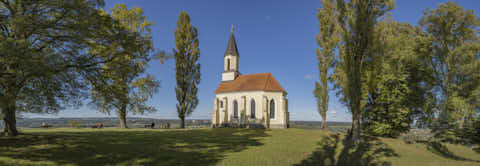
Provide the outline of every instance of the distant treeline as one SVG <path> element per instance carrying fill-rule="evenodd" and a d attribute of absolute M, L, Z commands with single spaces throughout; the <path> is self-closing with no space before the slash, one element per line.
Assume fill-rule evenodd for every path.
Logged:
<path fill-rule="evenodd" d="M 23 118 L 21 119 L 17 119 L 17 123 L 18 127 L 35 128 L 40 128 L 43 123 L 50 126 L 55 127 L 71 127 L 69 122 L 76 121 L 80 127 L 89 127 L 97 124 L 98 123 L 103 123 L 104 127 L 119 127 L 119 118 Z M 143 128 L 145 124 L 150 124 L 154 122 L 156 127 L 169 123 L 173 129 L 179 127 L 180 120 L 161 119 L 147 118 L 137 118 L 133 117 L 128 119 L 127 122 L 130 128 Z M 187 126 L 191 126 L 200 127 L 200 126 L 207 127 L 211 124 L 210 120 L 186 120 Z"/>
<path fill-rule="evenodd" d="M 53 127 L 70 127 L 69 121 L 75 121 L 79 123 L 79 127 L 89 127 L 96 124 L 100 122 L 104 124 L 105 127 L 118 127 L 119 122 L 119 118 L 95 118 L 90 118 L 23 118 L 17 119 L 17 123 L 18 127 L 33 128 L 40 128 L 43 122 L 44 123 Z M 168 123 L 171 124 L 172 128 L 177 128 L 180 124 L 180 120 L 172 119 L 165 119 L 143 118 L 137 118 L 133 117 L 128 119 L 127 122 L 132 128 L 143 128 L 145 124 L 155 123 L 157 126 Z M 319 129 L 321 126 L 321 121 L 290 121 L 290 126 L 296 128 L 315 129 Z M 211 120 L 203 119 L 198 120 L 185 120 L 187 127 L 210 127 Z M 351 127 L 351 122 L 327 122 L 328 126 L 336 127 L 334 126 Z M 3 127 L 0 122 L 0 126 Z"/>

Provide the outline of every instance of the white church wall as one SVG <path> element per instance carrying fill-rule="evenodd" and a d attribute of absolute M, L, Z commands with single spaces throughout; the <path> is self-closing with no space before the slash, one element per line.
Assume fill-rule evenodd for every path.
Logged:
<path fill-rule="evenodd" d="M 270 127 L 273 128 L 283 128 L 285 121 L 284 123 L 285 117 L 285 112 L 286 108 L 284 108 L 285 104 L 284 103 L 284 96 L 283 92 L 265 92 L 265 97 L 266 95 L 269 101 L 268 102 L 269 105 L 272 99 L 274 100 L 275 110 L 275 117 L 270 119 Z"/>
<path fill-rule="evenodd" d="M 234 100 L 237 100 L 238 104 L 238 108 L 239 114 L 242 109 L 243 109 L 244 105 L 243 96 L 246 96 L 247 103 L 246 108 L 247 106 L 246 110 L 247 116 L 250 116 L 250 110 L 251 112 L 250 103 L 250 99 L 254 99 L 256 103 L 255 108 L 256 119 L 261 119 L 262 117 L 262 107 L 261 102 L 260 102 L 263 96 L 263 91 L 249 91 L 247 92 L 240 92 L 222 93 L 217 95 L 217 98 L 222 99 L 226 97 L 227 98 L 228 98 L 228 109 L 228 120 L 230 121 L 233 116 L 233 104 Z M 225 106 L 221 109 L 225 110 Z"/>
<path fill-rule="evenodd" d="M 240 119 L 241 113 L 245 106 L 247 107 L 245 109 L 248 119 L 250 119 L 251 113 L 251 100 L 254 99 L 255 103 L 255 119 L 260 120 L 264 117 L 263 111 L 264 107 L 268 107 L 264 101 L 264 96 L 267 97 L 269 103 L 273 99 L 275 103 L 275 118 L 270 119 L 270 124 L 272 128 L 283 128 L 282 126 L 286 125 L 285 122 L 285 112 L 286 108 L 284 108 L 285 104 L 284 103 L 284 92 L 276 92 L 254 91 L 246 91 L 244 92 L 233 92 L 217 94 L 217 98 L 223 101 L 224 106 L 219 108 L 220 112 L 220 123 L 224 122 L 224 110 L 228 108 L 227 114 L 228 118 L 228 121 L 232 121 L 234 110 L 234 106 L 233 102 L 236 100 L 238 103 L 238 116 Z M 246 98 L 246 106 L 244 104 L 244 100 L 243 96 L 247 97 Z M 227 100 L 224 99 L 227 98 Z"/>

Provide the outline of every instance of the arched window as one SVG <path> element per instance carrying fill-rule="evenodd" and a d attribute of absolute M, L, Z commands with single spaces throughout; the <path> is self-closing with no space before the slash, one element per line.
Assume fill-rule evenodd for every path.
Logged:
<path fill-rule="evenodd" d="M 220 101 L 220 108 L 223 108 L 223 101 Z"/>
<path fill-rule="evenodd" d="M 233 110 L 234 108 L 233 114 L 235 115 L 233 115 L 236 120 L 238 117 L 238 104 L 236 100 L 234 100 L 233 105 Z"/>
<path fill-rule="evenodd" d="M 253 120 L 255 117 L 255 111 L 256 113 L 255 106 L 255 102 L 253 98 L 251 101 L 251 107 L 250 112 L 251 110 L 250 116 Z"/>
<path fill-rule="evenodd" d="M 227 71 L 230 71 L 230 59 L 227 59 Z"/>
<path fill-rule="evenodd" d="M 273 99 L 270 101 L 270 119 L 275 119 L 275 103 Z"/>

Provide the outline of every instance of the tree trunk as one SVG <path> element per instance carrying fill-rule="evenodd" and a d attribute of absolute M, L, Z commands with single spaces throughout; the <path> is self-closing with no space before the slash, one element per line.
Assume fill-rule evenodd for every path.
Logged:
<path fill-rule="evenodd" d="M 360 117 L 358 116 L 353 116 L 354 120 L 353 118 L 352 131 L 351 129 L 352 135 L 351 140 L 353 144 L 355 144 L 360 143 L 361 127 L 360 121 Z"/>
<path fill-rule="evenodd" d="M 464 127 L 464 123 L 466 118 L 466 114 L 467 113 L 463 112 L 463 114 L 460 120 L 459 125 L 459 129 L 463 129 Z M 462 110 L 464 111 L 466 110 Z"/>
<path fill-rule="evenodd" d="M 322 120 L 322 124 L 321 128 L 325 130 L 326 128 L 326 113 L 325 112 L 321 114 Z"/>
<path fill-rule="evenodd" d="M 3 112 L 4 118 L 3 116 L 4 126 L 4 134 L 7 136 L 14 136 L 18 135 L 18 132 L 16 128 L 16 117 L 15 113 L 16 107 L 15 109 L 15 104 L 10 104 L 10 102 L 4 110 L 3 108 Z"/>
<path fill-rule="evenodd" d="M 126 105 L 124 105 L 119 112 L 120 128 L 128 128 L 126 121 Z"/>
<path fill-rule="evenodd" d="M 180 119 L 181 119 L 180 128 L 183 128 L 181 129 L 185 128 L 185 117 L 181 116 Z"/>

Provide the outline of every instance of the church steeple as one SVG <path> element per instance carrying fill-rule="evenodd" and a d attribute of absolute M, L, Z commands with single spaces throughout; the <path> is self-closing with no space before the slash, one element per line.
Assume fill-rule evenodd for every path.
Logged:
<path fill-rule="evenodd" d="M 233 25 L 232 25 L 230 38 L 228 42 L 226 50 L 224 56 L 224 71 L 222 74 L 222 81 L 233 81 L 239 74 L 238 70 L 239 62 L 239 55 L 233 31 Z"/>
<path fill-rule="evenodd" d="M 230 38 L 228 42 L 226 51 L 225 52 L 225 56 L 230 55 L 235 56 L 239 56 L 239 55 L 236 42 L 235 39 L 233 31 L 233 25 L 232 25 Z"/>

